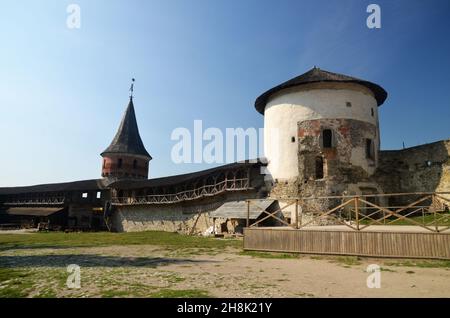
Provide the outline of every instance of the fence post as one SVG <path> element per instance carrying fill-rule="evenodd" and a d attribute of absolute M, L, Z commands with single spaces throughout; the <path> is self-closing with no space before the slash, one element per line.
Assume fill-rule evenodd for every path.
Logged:
<path fill-rule="evenodd" d="M 247 200 L 247 216 L 246 223 L 246 227 L 249 227 L 249 223 L 250 211 L 250 200 Z"/>
<path fill-rule="evenodd" d="M 304 200 L 302 200 L 304 199 L 300 200 L 300 204 L 303 204 L 300 206 L 299 213 L 299 227 L 302 226 L 303 220 L 302 221 L 303 213 L 303 207 L 305 206 L 304 204 Z"/>
<path fill-rule="evenodd" d="M 424 209 L 422 206 L 421 210 L 422 214 L 422 223 L 425 227 L 426 224 L 425 219 Z"/>
<path fill-rule="evenodd" d="M 434 212 L 434 218 L 435 228 L 436 232 L 439 232 L 439 229 L 437 221 L 437 206 L 436 201 L 435 194 L 432 194 L 432 202 L 431 204 L 433 208 Z"/>
<path fill-rule="evenodd" d="M 359 201 L 359 197 L 355 197 L 355 212 L 356 222 L 356 226 L 358 231 L 360 230 L 359 221 L 359 210 L 358 205 Z"/>
<path fill-rule="evenodd" d="M 296 216 L 295 224 L 295 228 L 298 229 L 299 227 L 299 220 L 298 205 L 298 199 L 296 199 L 295 210 L 295 218 Z"/>

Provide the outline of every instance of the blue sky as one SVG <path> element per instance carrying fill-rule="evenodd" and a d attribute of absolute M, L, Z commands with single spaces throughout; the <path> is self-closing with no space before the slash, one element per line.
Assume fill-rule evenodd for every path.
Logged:
<path fill-rule="evenodd" d="M 204 169 L 207 164 L 176 164 L 171 161 L 170 152 L 175 142 L 170 140 L 171 131 L 178 126 L 192 129 L 194 119 L 202 119 L 204 127 L 263 127 L 263 117 L 254 110 L 253 104 L 256 97 L 267 89 L 304 72 L 316 65 L 324 69 L 363 78 L 381 84 L 389 93 L 388 101 L 380 108 L 382 149 L 395 149 L 429 142 L 449 138 L 450 98 L 450 2 L 446 0 L 420 1 L 365 1 L 351 0 L 322 1 L 204 0 L 162 1 L 134 0 L 11 1 L 2 0 L 0 9 L 0 186 L 9 186 L 100 178 L 101 159 L 99 155 L 111 142 L 127 103 L 130 78 L 135 76 L 135 104 L 141 136 L 153 159 L 150 165 L 150 176 L 157 177 Z M 381 6 L 382 29 L 368 29 L 366 25 L 366 6 L 374 2 Z M 81 29 L 70 29 L 66 27 L 67 5 L 77 3 L 81 9 Z"/>

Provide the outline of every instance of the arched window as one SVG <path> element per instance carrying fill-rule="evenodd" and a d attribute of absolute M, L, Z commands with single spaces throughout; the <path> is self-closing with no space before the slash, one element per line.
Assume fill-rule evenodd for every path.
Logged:
<path fill-rule="evenodd" d="M 122 158 L 119 158 L 118 161 L 118 168 L 122 168 Z"/>
<path fill-rule="evenodd" d="M 317 156 L 315 160 L 315 179 L 323 179 L 324 177 L 324 164 L 323 159 L 321 156 Z"/>
<path fill-rule="evenodd" d="M 133 169 L 136 169 L 137 167 L 137 161 L 138 160 L 134 159 L 133 164 Z"/>
<path fill-rule="evenodd" d="M 322 142 L 323 148 L 332 148 L 333 144 L 332 140 L 333 138 L 332 130 L 330 129 L 324 129 L 322 132 Z"/>

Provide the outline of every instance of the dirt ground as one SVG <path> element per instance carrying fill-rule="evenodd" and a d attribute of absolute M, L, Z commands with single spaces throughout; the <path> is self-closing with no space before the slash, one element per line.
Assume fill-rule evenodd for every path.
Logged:
<path fill-rule="evenodd" d="M 260 253 L 252 252 L 244 253 L 239 249 L 229 246 L 225 250 L 192 248 L 188 249 L 173 249 L 147 245 L 87 247 L 68 248 L 10 249 L 0 252 L 0 267 L 4 269 L 19 270 L 23 274 L 0 280 L 0 295 L 6 295 L 9 289 L 18 293 L 17 284 L 23 284 L 21 296 L 30 297 L 156 297 L 184 296 L 175 291 L 191 291 L 186 296 L 237 297 L 450 297 L 450 269 L 447 265 L 440 267 L 429 267 L 420 261 L 416 264 L 410 261 L 348 257 L 335 257 Z M 66 270 L 68 264 L 78 264 L 81 269 L 81 289 L 69 289 L 66 285 L 68 274 Z M 368 275 L 366 269 L 369 264 L 378 264 L 381 268 L 381 288 L 368 288 L 366 282 Z"/>

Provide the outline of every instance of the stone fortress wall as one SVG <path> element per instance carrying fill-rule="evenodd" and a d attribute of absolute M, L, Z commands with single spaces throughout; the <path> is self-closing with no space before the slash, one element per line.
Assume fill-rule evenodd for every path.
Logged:
<path fill-rule="evenodd" d="M 450 139 L 417 146 L 400 150 L 395 150 L 381 151 L 379 155 L 379 165 L 374 177 L 376 181 L 381 187 L 384 193 L 415 192 L 446 192 L 450 191 Z M 450 199 L 449 194 L 444 196 Z"/>
<path fill-rule="evenodd" d="M 193 234 L 203 234 L 215 225 L 217 233 L 221 233 L 223 229 L 227 229 L 226 231 L 234 232 L 234 228 L 237 226 L 236 222 L 219 218 L 214 221 L 209 215 L 224 203 L 230 201 L 238 201 L 255 198 L 259 195 L 253 191 L 246 191 L 244 192 L 228 193 L 224 195 L 196 201 L 191 203 L 187 202 L 176 204 L 119 206 L 113 216 L 113 230 L 120 232 L 147 231 L 151 230 L 175 232 L 189 234 L 194 227 Z"/>

